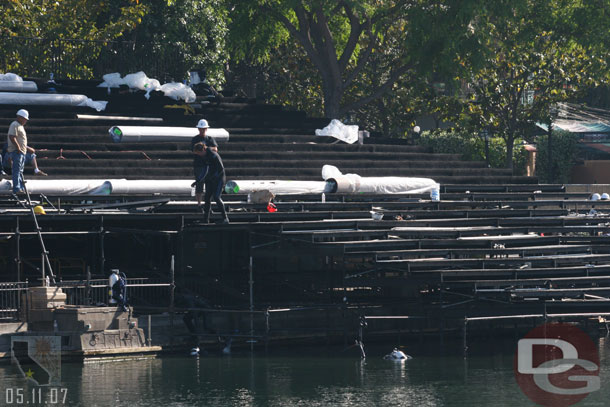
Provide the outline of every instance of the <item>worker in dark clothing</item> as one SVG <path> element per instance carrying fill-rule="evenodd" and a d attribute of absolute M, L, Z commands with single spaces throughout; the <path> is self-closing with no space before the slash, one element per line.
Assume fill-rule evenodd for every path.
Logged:
<path fill-rule="evenodd" d="M 209 127 L 208 123 L 205 119 L 201 119 L 196 126 L 199 132 L 199 133 L 191 139 L 191 150 L 194 154 L 194 146 L 198 143 L 204 143 L 211 146 L 214 151 L 218 152 L 218 145 L 214 139 L 206 134 Z M 194 156 L 193 165 L 194 175 L 196 179 L 199 179 L 201 173 L 206 166 L 204 156 L 196 154 Z M 199 206 L 201 209 L 201 205 L 204 183 L 197 183 L 195 186 L 195 195 Z"/>
<path fill-rule="evenodd" d="M 223 217 L 222 223 L 228 224 L 229 222 L 221 196 L 222 191 L 226 182 L 224 167 L 221 158 L 217 152 L 212 149 L 212 146 L 207 146 L 203 143 L 197 143 L 194 147 L 194 153 L 204 159 L 206 165 L 202 171 L 196 176 L 196 180 L 194 184 L 199 184 L 203 183 L 205 186 L 205 201 L 203 209 L 204 211 L 204 222 L 209 222 L 211 203 L 212 196 L 217 204 Z"/>

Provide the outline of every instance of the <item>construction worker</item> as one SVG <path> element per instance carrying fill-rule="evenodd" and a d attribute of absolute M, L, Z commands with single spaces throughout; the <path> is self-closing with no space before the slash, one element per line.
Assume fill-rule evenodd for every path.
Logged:
<path fill-rule="evenodd" d="M 24 109 L 20 109 L 16 114 L 16 120 L 11 123 L 7 135 L 7 155 L 12 162 L 12 190 L 14 194 L 23 192 L 24 186 L 23 171 L 26 160 L 34 163 L 34 173 L 37 175 L 48 175 L 38 168 L 36 159 L 35 150 L 27 145 L 27 138 L 25 126 L 29 120 L 29 112 Z"/>
<path fill-rule="evenodd" d="M 209 144 L 213 146 L 214 151 L 218 152 L 217 144 L 214 139 L 206 134 L 209 127 L 207 120 L 201 118 L 196 127 L 200 133 L 191 139 L 191 149 L 194 153 L 193 167 L 195 178 L 198 179 L 199 175 L 204 169 L 206 165 L 205 162 L 204 155 L 197 155 L 194 150 L 196 144 L 201 143 Z M 195 194 L 199 207 L 201 208 L 202 197 L 203 193 L 203 183 L 197 183 L 195 186 Z"/>
<path fill-rule="evenodd" d="M 205 165 L 204 169 L 198 174 L 196 174 L 196 179 L 193 185 L 201 184 L 205 184 L 205 201 L 203 209 L 204 215 L 204 222 L 209 222 L 210 211 L 211 207 L 211 198 L 213 197 L 223 217 L 222 223 L 228 224 L 229 222 L 221 195 L 223 189 L 226 181 L 224 167 L 221 159 L 218 153 L 203 143 L 197 143 L 194 147 L 194 153 L 198 156 L 203 158 Z"/>

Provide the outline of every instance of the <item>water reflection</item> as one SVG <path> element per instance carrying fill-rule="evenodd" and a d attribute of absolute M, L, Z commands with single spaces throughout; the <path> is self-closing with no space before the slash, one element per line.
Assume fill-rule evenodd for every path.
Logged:
<path fill-rule="evenodd" d="M 382 355 L 388 352 L 370 350 L 367 360 L 361 360 L 358 355 L 338 356 L 315 353 L 293 356 L 236 354 L 232 356 L 168 357 L 153 359 L 80 364 L 76 363 L 64 363 L 62 367 L 62 384 L 68 388 L 69 406 L 241 406 L 348 406 L 352 405 L 409 406 L 461 406 L 484 405 L 518 406 L 531 404 L 520 391 L 514 379 L 512 351 L 463 358 L 461 354 L 440 356 L 417 350 L 410 352 L 415 358 L 403 363 L 383 360 Z M 598 341 L 602 363 L 602 389 L 588 397 L 581 405 L 604 406 L 610 392 L 604 384 L 610 379 L 607 339 Z M 15 367 L 0 365 L 0 382 L 7 386 L 27 386 Z"/>

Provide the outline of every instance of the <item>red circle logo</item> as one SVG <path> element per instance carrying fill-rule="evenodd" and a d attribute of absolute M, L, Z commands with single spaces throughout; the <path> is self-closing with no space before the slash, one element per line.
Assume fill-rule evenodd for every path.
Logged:
<path fill-rule="evenodd" d="M 516 380 L 522 390 L 531 400 L 540 405 L 547 406 L 570 406 L 580 401 L 592 392 L 600 389 L 599 368 L 600 364 L 598 351 L 596 346 L 592 340 L 585 332 L 573 325 L 564 323 L 553 323 L 539 326 L 530 331 L 523 339 L 519 340 L 514 360 L 514 368 Z"/>

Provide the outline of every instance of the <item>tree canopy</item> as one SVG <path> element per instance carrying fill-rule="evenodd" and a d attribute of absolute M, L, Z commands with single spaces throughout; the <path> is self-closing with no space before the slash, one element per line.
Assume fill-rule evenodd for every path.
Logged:
<path fill-rule="evenodd" d="M 6 0 L 0 3 L 0 37 L 91 40 L 98 41 L 103 45 L 61 50 L 63 56 L 82 68 L 73 75 L 92 76 L 91 64 L 101 55 L 113 57 L 115 50 L 104 48 L 103 42 L 118 39 L 152 47 L 150 55 L 169 55 L 176 81 L 185 78 L 187 70 L 203 68 L 215 85 L 261 90 L 265 100 L 333 118 L 347 119 L 388 135 L 406 136 L 419 115 L 432 115 L 437 122 L 444 120 L 472 133 L 485 130 L 502 138 L 506 144 L 506 166 L 512 166 L 512 151 L 515 140 L 527 134 L 536 121 L 548 122 L 554 114 L 552 107 L 557 102 L 576 99 L 585 91 L 607 86 L 610 37 L 610 0 L 582 1 L 562 0 L 239 0 Z M 25 47 L 3 48 L 4 54 L 10 56 L 7 67 L 29 71 L 51 58 L 45 49 L 36 50 L 26 59 Z"/>
<path fill-rule="evenodd" d="M 445 62 L 451 62 L 454 58 L 446 58 L 454 48 L 453 44 L 466 37 L 466 24 L 474 10 L 467 7 L 457 7 L 458 1 L 442 0 L 435 2 L 412 0 L 394 0 L 381 2 L 374 0 L 343 0 L 339 1 L 301 0 L 280 1 L 260 0 L 246 2 L 233 0 L 231 10 L 231 42 L 237 58 L 268 59 L 272 48 L 291 41 L 303 49 L 320 77 L 324 102 L 324 112 L 327 117 L 338 117 L 363 106 L 395 89 L 398 81 L 405 78 L 408 73 L 429 71 L 432 66 L 440 66 Z"/>
<path fill-rule="evenodd" d="M 502 137 L 507 144 L 506 167 L 512 167 L 512 154 L 515 138 L 529 133 L 536 122 L 549 122 L 553 114 L 552 107 L 558 102 L 570 99 L 587 87 L 599 85 L 607 80 L 608 73 L 606 56 L 574 28 L 575 21 L 590 11 L 585 3 L 550 0 L 498 0 L 482 6 L 479 14 L 472 24 L 472 32 L 478 43 L 477 51 L 462 60 L 467 69 L 462 79 L 469 87 L 469 95 L 464 101 L 464 108 L 458 121 L 467 127 L 487 130 Z"/>

